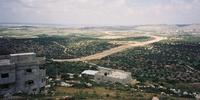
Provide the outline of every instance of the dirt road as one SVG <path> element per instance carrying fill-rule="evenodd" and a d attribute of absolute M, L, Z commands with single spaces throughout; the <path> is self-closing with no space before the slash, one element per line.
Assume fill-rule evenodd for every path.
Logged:
<path fill-rule="evenodd" d="M 161 40 L 165 39 L 164 37 L 154 36 L 150 36 L 155 39 L 152 40 L 143 42 L 138 42 L 125 44 L 114 48 L 112 48 L 108 50 L 106 50 L 102 52 L 91 55 L 84 57 L 77 58 L 71 59 L 53 59 L 53 61 L 58 62 L 67 62 L 65 61 L 70 62 L 86 61 L 100 59 L 101 59 L 112 54 L 120 52 L 125 50 L 129 48 L 135 47 L 142 46 L 154 43 L 155 42 L 161 41 Z"/>
<path fill-rule="evenodd" d="M 63 45 L 59 44 L 58 42 L 54 42 L 55 44 L 65 49 L 64 50 L 63 52 L 66 54 L 67 48 Z"/>

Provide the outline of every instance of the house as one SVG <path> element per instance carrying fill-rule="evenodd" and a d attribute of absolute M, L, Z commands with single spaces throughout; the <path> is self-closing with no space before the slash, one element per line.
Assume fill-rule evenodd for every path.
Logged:
<path fill-rule="evenodd" d="M 85 70 L 81 73 L 82 77 L 85 77 L 94 79 L 95 74 L 99 72 L 96 70 Z"/>
<path fill-rule="evenodd" d="M 113 69 L 102 67 L 98 67 L 98 70 L 86 70 L 81 73 L 82 76 L 85 77 L 92 79 L 94 79 L 95 82 L 100 83 L 104 83 L 108 82 L 113 83 L 130 84 L 132 80 L 131 74 L 130 72 L 126 72 L 122 70 Z"/>
<path fill-rule="evenodd" d="M 98 83 L 104 82 L 105 84 L 105 82 L 114 83 L 129 84 L 131 83 L 132 79 L 131 74 L 130 72 L 126 72 L 122 70 L 113 69 L 101 67 L 99 67 L 99 71 L 95 74 L 94 80 Z"/>
<path fill-rule="evenodd" d="M 45 64 L 45 58 L 43 57 L 36 57 L 36 54 L 34 53 L 19 53 L 17 54 L 11 54 L 7 56 L 1 57 L 0 58 L 0 95 L 11 94 L 17 93 L 20 92 L 30 94 L 38 94 L 44 88 L 46 84 L 45 80 L 46 74 L 46 70 L 43 65 Z"/>

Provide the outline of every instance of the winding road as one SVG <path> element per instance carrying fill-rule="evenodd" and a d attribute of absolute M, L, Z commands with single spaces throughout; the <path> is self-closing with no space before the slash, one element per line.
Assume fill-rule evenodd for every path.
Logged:
<path fill-rule="evenodd" d="M 57 42 L 52 42 L 59 46 L 63 48 L 64 48 L 64 53 L 66 53 L 67 49 L 64 45 L 62 45 Z"/>
<path fill-rule="evenodd" d="M 165 37 L 155 36 L 150 36 L 154 39 L 148 41 L 142 42 L 137 42 L 124 44 L 120 46 L 113 48 L 112 48 L 108 50 L 102 51 L 102 52 L 87 56 L 78 58 L 70 59 L 51 59 L 55 62 L 73 62 L 84 61 L 88 61 L 92 60 L 101 59 L 107 56 L 111 55 L 115 53 L 121 52 L 127 49 L 140 46 L 143 46 L 154 43 L 155 42 L 156 42 L 166 39 Z"/>

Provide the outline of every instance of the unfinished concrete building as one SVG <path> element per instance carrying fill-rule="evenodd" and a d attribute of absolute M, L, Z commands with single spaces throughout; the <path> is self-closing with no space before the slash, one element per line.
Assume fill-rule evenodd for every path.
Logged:
<path fill-rule="evenodd" d="M 99 71 L 95 74 L 94 79 L 97 83 L 102 83 L 100 82 L 106 83 L 104 82 L 114 83 L 129 84 L 131 83 L 132 79 L 131 74 L 130 72 L 126 72 L 122 70 L 111 69 L 109 68 L 99 67 Z"/>
<path fill-rule="evenodd" d="M 36 54 L 34 53 L 20 53 L 18 54 L 11 54 L 7 56 L 2 57 L 1 55 L 0 60 L 0 95 L 4 95 L 8 93 L 11 94 L 18 93 L 18 92 L 22 93 L 33 94 L 38 94 L 45 86 L 46 69 L 44 68 L 43 64 L 45 64 L 45 58 L 43 57 L 36 57 Z"/>

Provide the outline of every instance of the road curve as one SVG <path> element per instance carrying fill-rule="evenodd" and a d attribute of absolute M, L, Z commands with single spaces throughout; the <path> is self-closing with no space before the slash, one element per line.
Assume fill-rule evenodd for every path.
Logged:
<path fill-rule="evenodd" d="M 167 38 L 156 36 L 150 36 L 155 39 L 152 40 L 143 42 L 138 42 L 125 44 L 114 48 L 112 48 L 108 50 L 106 50 L 102 52 L 87 56 L 78 58 L 70 59 L 51 59 L 55 62 L 71 62 L 86 61 L 100 59 L 101 59 L 112 54 L 120 52 L 125 50 L 129 48 L 141 46 L 143 46 L 154 43 L 155 42 L 157 42 L 165 39 Z"/>

